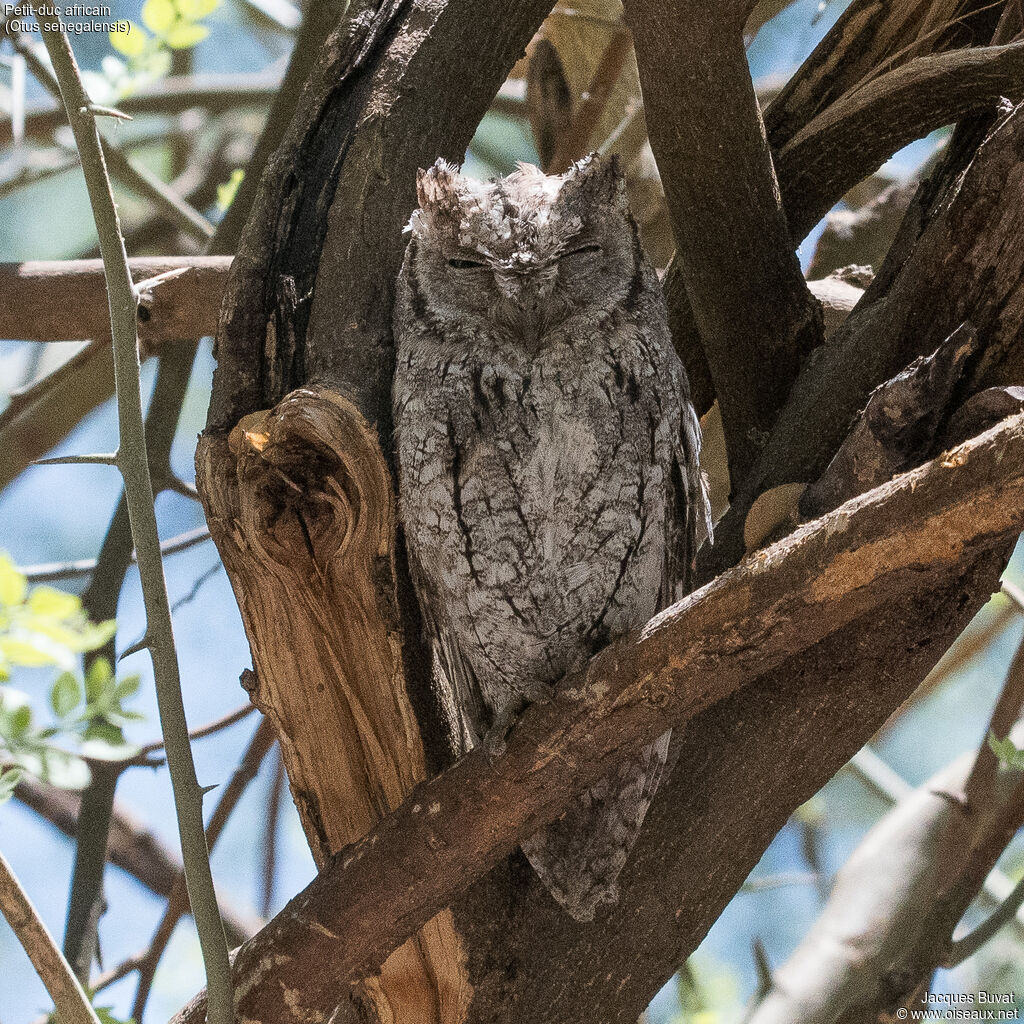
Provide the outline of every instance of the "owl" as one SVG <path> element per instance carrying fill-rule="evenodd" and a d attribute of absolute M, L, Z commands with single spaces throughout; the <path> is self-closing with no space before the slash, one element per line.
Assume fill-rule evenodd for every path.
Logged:
<path fill-rule="evenodd" d="M 398 348 L 393 393 L 401 516 L 413 580 L 433 654 L 435 682 L 457 756 L 502 729 L 530 702 L 545 698 L 565 675 L 580 669 L 600 649 L 684 594 L 700 533 L 711 529 L 699 461 L 700 433 L 682 366 L 671 344 L 666 309 L 654 270 L 645 258 L 617 164 L 591 156 L 557 177 L 525 165 L 500 181 L 474 182 L 443 161 L 418 175 L 419 206 L 408 225 L 410 237 L 397 285 L 394 326 Z M 641 827 L 667 761 L 668 731 L 582 795 L 564 815 L 521 846 L 545 886 L 573 918 L 586 922 L 617 896 L 616 880 Z"/>

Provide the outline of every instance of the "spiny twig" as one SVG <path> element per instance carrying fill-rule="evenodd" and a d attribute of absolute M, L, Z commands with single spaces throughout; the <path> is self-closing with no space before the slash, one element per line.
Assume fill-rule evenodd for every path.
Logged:
<path fill-rule="evenodd" d="M 232 981 L 227 947 L 215 897 L 202 819 L 202 791 L 196 778 L 181 693 L 180 679 L 162 565 L 142 413 L 136 326 L 136 299 L 100 139 L 93 115 L 80 112 L 89 104 L 67 36 L 41 17 L 39 23 L 81 159 L 105 266 L 109 295 L 120 440 L 119 461 L 139 564 L 147 622 L 147 641 L 154 669 L 160 714 L 174 793 L 187 881 L 206 971 L 210 998 L 209 1019 L 212 1024 L 229 1024 L 233 1019 Z"/>

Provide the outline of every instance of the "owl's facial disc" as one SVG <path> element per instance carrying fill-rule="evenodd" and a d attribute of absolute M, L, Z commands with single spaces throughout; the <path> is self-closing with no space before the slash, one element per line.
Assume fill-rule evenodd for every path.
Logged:
<path fill-rule="evenodd" d="M 449 165 L 439 164 L 419 176 L 420 208 L 410 224 L 416 244 L 415 278 L 434 315 L 471 332 L 498 333 L 535 354 L 547 335 L 572 321 L 584 337 L 625 298 L 636 269 L 634 238 L 620 174 L 612 163 L 591 161 L 582 163 L 563 177 L 547 177 L 535 168 L 525 167 L 501 180 L 485 183 L 465 178 Z"/>

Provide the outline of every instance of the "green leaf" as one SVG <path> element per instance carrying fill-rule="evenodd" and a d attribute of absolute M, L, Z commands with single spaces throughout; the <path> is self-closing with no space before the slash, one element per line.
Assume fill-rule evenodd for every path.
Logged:
<path fill-rule="evenodd" d="M 159 79 L 170 72 L 172 59 L 170 51 L 165 48 L 155 49 L 138 62 L 138 70 L 150 79 Z"/>
<path fill-rule="evenodd" d="M 141 26 L 131 20 L 122 20 L 117 22 L 118 29 L 109 33 L 108 38 L 111 46 L 120 53 L 129 58 L 139 57 L 145 51 L 150 37 Z"/>
<path fill-rule="evenodd" d="M 1004 767 L 1011 770 L 1024 771 L 1024 749 L 1018 748 L 1008 736 L 1001 740 L 996 737 L 994 733 L 990 731 L 988 737 L 988 745 Z"/>
<path fill-rule="evenodd" d="M 28 704 L 24 704 L 12 710 L 7 720 L 8 735 L 11 740 L 17 740 L 27 735 L 32 723 L 32 709 Z"/>
<path fill-rule="evenodd" d="M 72 673 L 65 672 L 60 674 L 54 682 L 50 692 L 50 705 L 57 717 L 62 719 L 68 715 L 81 703 L 83 694 L 81 685 Z"/>
<path fill-rule="evenodd" d="M 112 697 L 114 693 L 113 674 L 110 663 L 106 658 L 101 657 L 94 660 L 90 666 L 85 678 L 85 690 L 87 701 L 91 704 L 99 701 L 109 693 Z"/>
<path fill-rule="evenodd" d="M 132 710 L 121 710 L 114 716 L 118 722 L 140 722 L 146 720 L 146 714 Z"/>
<path fill-rule="evenodd" d="M 12 560 L 5 554 L 0 554 L 0 604 L 17 605 L 23 602 L 27 587 L 26 579 L 17 569 Z"/>
<path fill-rule="evenodd" d="M 78 596 L 47 586 L 35 586 L 29 596 L 27 603 L 27 609 L 36 615 L 61 620 L 66 620 L 79 614 L 81 610 L 81 601 Z"/>
<path fill-rule="evenodd" d="M 119 702 L 123 701 L 135 695 L 139 691 L 141 684 L 141 678 L 138 674 L 134 674 L 123 679 L 118 682 L 115 687 L 115 696 Z"/>
<path fill-rule="evenodd" d="M 97 719 L 89 723 L 83 734 L 85 741 L 81 749 L 86 756 L 113 760 L 121 759 L 126 755 L 126 751 L 129 747 L 119 727 L 102 719 Z"/>
<path fill-rule="evenodd" d="M 114 1015 L 113 1011 L 113 1007 L 110 1006 L 94 1007 L 97 1017 L 101 1024 L 135 1024 L 134 1018 L 120 1018 Z"/>
<path fill-rule="evenodd" d="M 209 34 L 209 30 L 206 26 L 199 24 L 182 22 L 175 26 L 163 39 L 171 49 L 186 49 L 194 46 L 206 38 Z"/>
<path fill-rule="evenodd" d="M 221 6 L 222 0 L 177 0 L 177 8 L 183 18 L 192 21 L 198 21 L 206 17 Z"/>
<path fill-rule="evenodd" d="M 4 802 L 12 796 L 18 783 L 24 774 L 22 769 L 17 767 L 13 767 L 6 770 L 0 769 L 0 803 Z"/>
<path fill-rule="evenodd" d="M 245 174 L 244 169 L 240 168 L 235 168 L 232 172 L 230 177 L 226 182 L 222 183 L 217 186 L 217 205 L 222 212 L 227 210 L 233 201 L 240 185 L 244 178 Z"/>
<path fill-rule="evenodd" d="M 178 20 L 178 13 L 172 0 L 146 0 L 141 9 L 141 15 L 144 25 L 157 36 L 163 37 L 172 29 Z"/>

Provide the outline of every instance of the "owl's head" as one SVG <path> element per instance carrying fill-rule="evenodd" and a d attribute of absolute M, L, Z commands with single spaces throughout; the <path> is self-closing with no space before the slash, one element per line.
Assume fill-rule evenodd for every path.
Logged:
<path fill-rule="evenodd" d="M 528 164 L 504 178 L 485 183 L 466 178 L 443 160 L 418 175 L 419 208 L 409 222 L 413 239 L 404 271 L 415 300 L 445 327 L 486 328 L 536 351 L 548 332 L 578 317 L 584 326 L 624 303 L 636 284 L 643 260 L 617 160 L 587 157 L 561 176 L 548 176 Z"/>

